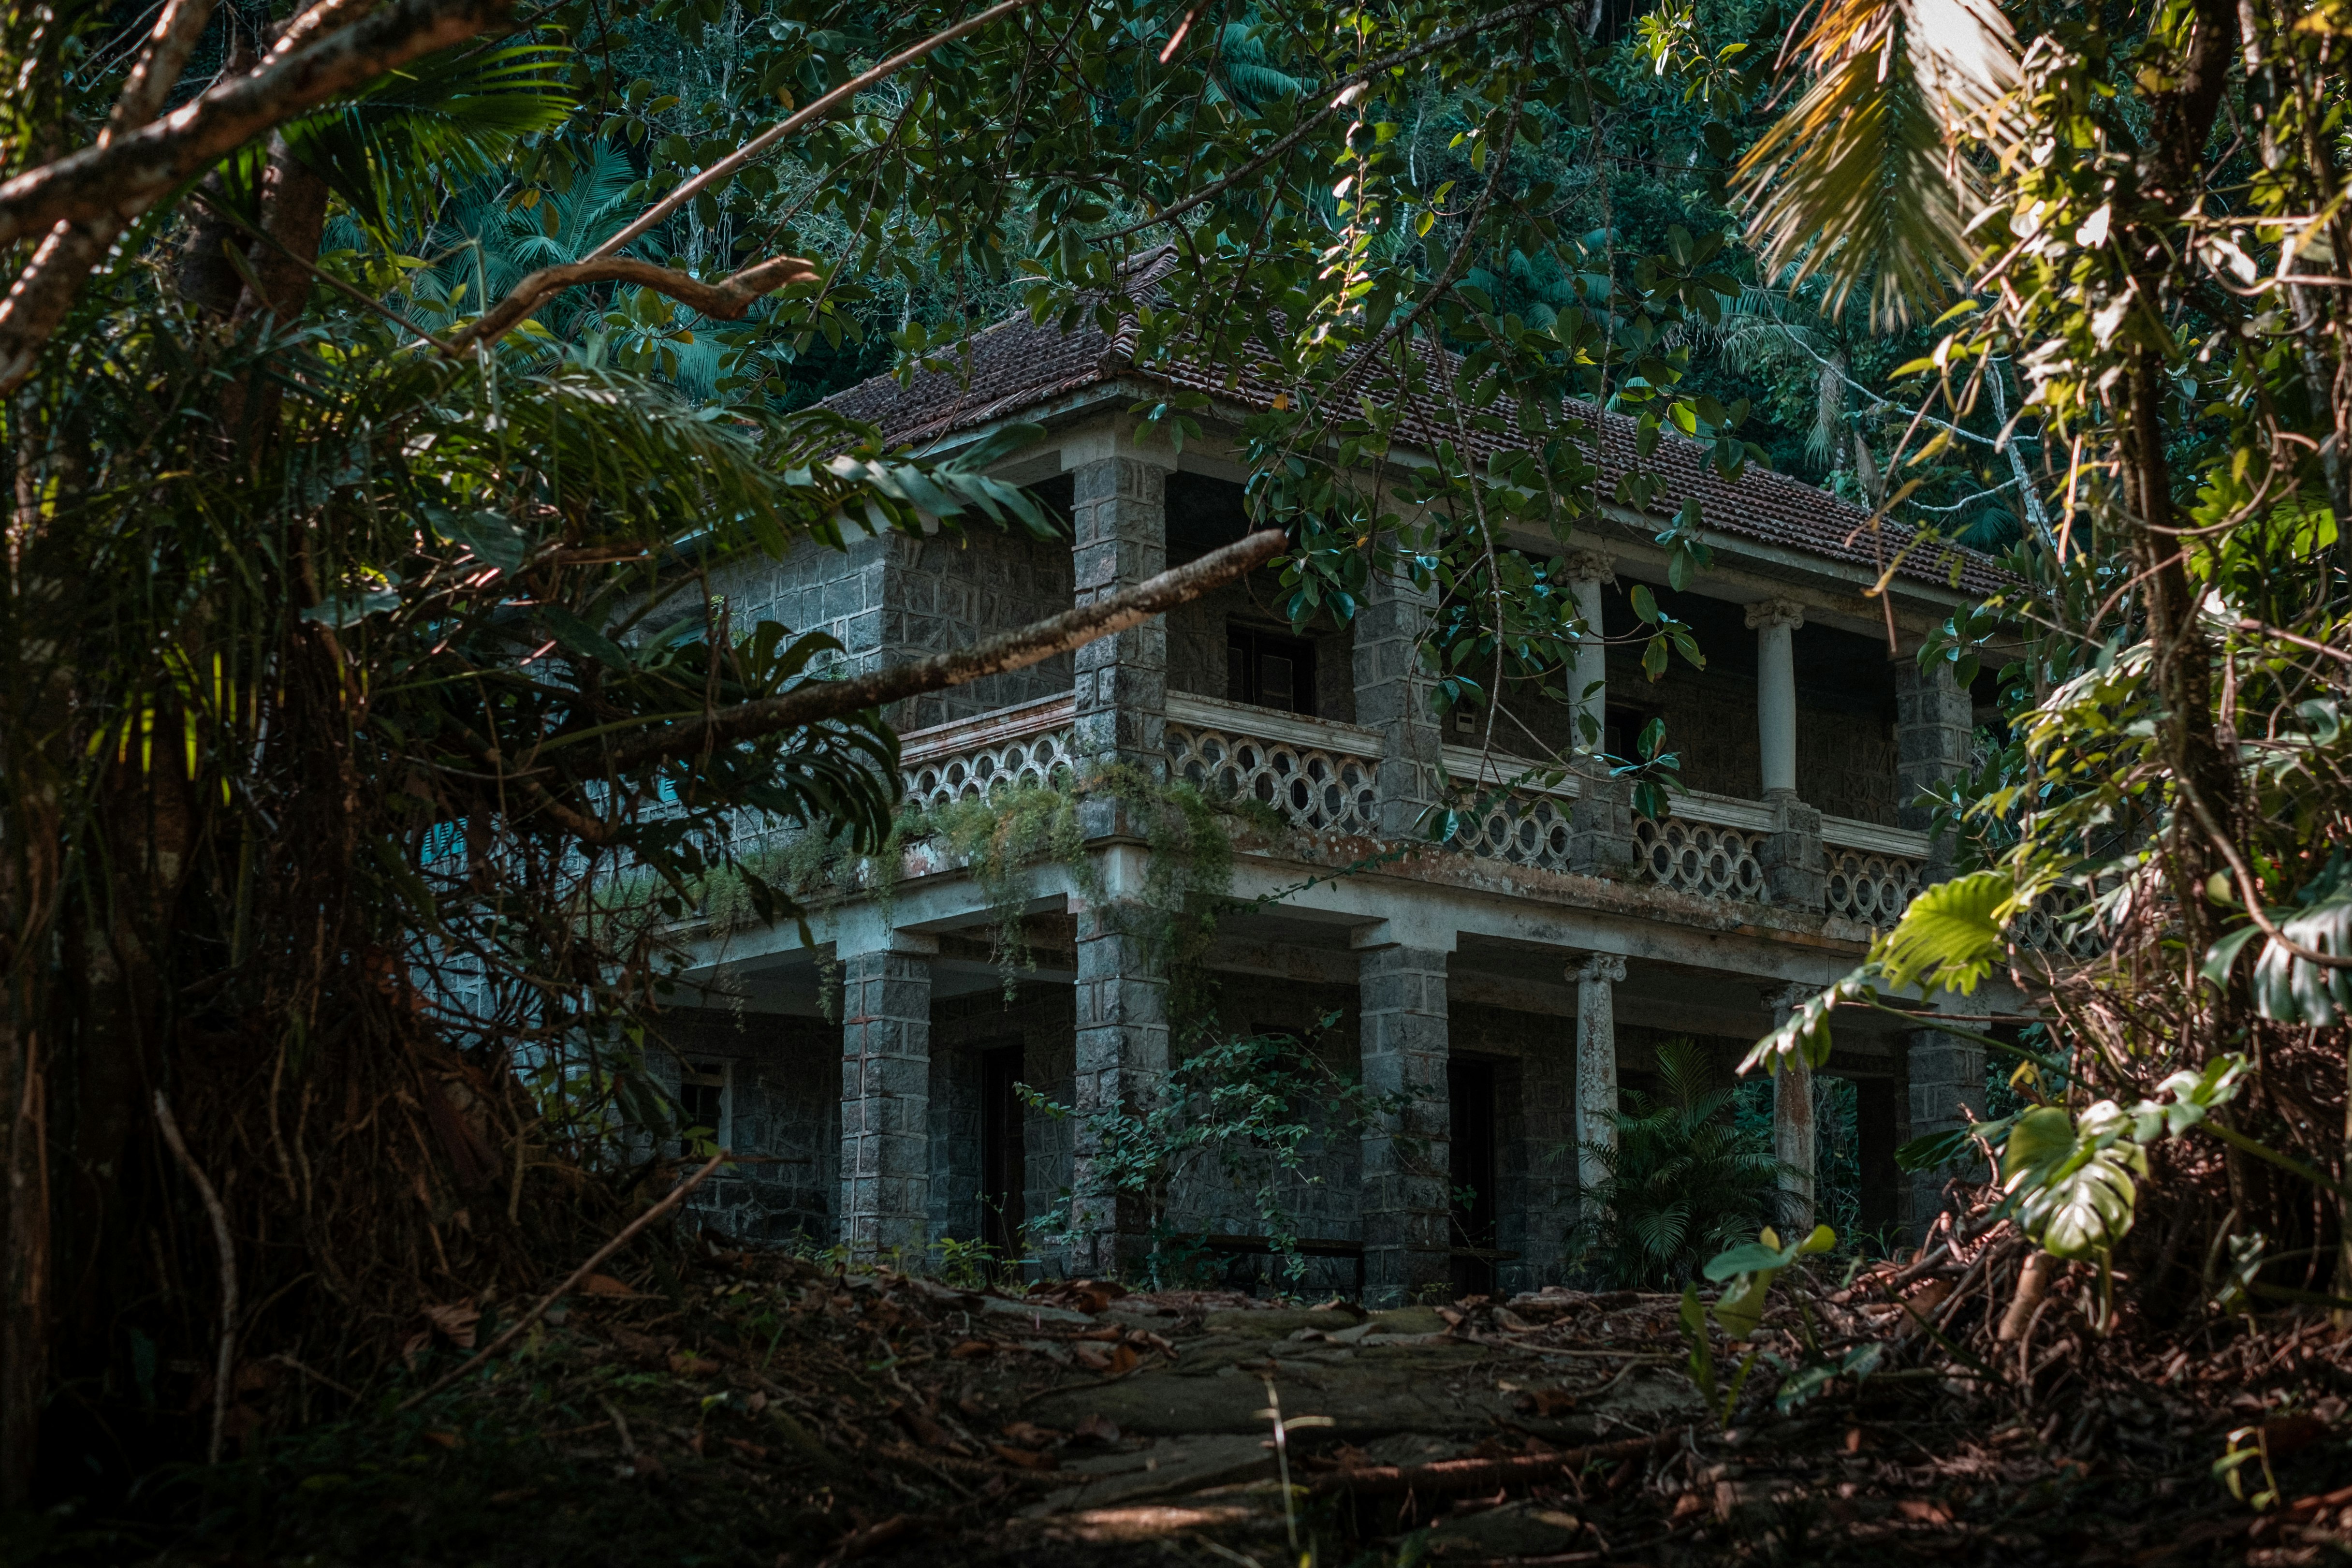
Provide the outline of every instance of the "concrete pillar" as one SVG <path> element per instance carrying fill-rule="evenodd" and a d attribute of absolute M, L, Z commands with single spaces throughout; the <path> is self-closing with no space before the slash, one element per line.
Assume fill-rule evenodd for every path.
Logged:
<path fill-rule="evenodd" d="M 1391 573 L 1374 572 L 1367 585 L 1354 630 L 1353 660 L 1357 723 L 1381 731 L 1383 751 L 1376 785 L 1381 833 L 1391 840 L 1417 837 L 1422 818 L 1433 802 L 1440 739 L 1430 700 L 1432 682 L 1421 661 L 1422 640 L 1431 626 L 1437 597 L 1434 584 L 1415 585 L 1407 561 Z"/>
<path fill-rule="evenodd" d="M 1897 822 L 1903 827 L 1927 832 L 1933 825 L 1933 807 L 1920 803 L 1921 793 L 1936 789 L 1969 769 L 1974 714 L 1969 694 L 1956 684 L 1950 661 L 1938 658 L 1924 671 L 1915 658 L 1904 658 L 1895 666 L 1897 701 Z M 1948 835 L 1930 847 L 1929 865 L 1923 872 L 1923 882 L 1945 879 L 1950 875 L 1955 846 Z"/>
<path fill-rule="evenodd" d="M 1616 1047 L 1613 1017 L 1613 985 L 1625 978 L 1625 959 L 1615 954 L 1596 954 L 1569 967 L 1568 975 L 1578 986 L 1575 1099 L 1578 1171 L 1581 1195 L 1591 1194 L 1608 1176 L 1608 1169 L 1594 1146 L 1613 1150 L 1617 1142 L 1616 1129 L 1608 1118 L 1619 1106 Z"/>
<path fill-rule="evenodd" d="M 1758 717 L 1760 748 L 1762 796 L 1769 800 L 1777 792 L 1796 792 L 1796 699 L 1793 656 L 1793 631 L 1803 624 L 1802 606 L 1788 600 L 1769 599 L 1747 606 L 1746 625 L 1758 632 Z"/>
<path fill-rule="evenodd" d="M 1165 450 L 1139 446 L 1122 429 L 1105 428 L 1097 437 L 1074 442 L 1065 452 L 1074 476 L 1074 570 L 1076 603 L 1086 605 L 1166 569 L 1165 478 L 1173 459 Z M 1154 616 L 1142 624 L 1090 643 L 1075 653 L 1074 749 L 1084 765 L 1126 764 L 1155 779 L 1165 776 L 1164 734 L 1167 683 L 1167 635 L 1164 616 Z"/>
<path fill-rule="evenodd" d="M 1406 945 L 1382 925 L 1370 928 L 1359 938 L 1362 1081 L 1372 1094 L 1409 1096 L 1401 1111 L 1381 1118 L 1361 1138 L 1362 1221 L 1368 1302 L 1383 1306 L 1412 1302 L 1431 1287 L 1451 1285 L 1448 1208 L 1450 1110 L 1447 1089 L 1447 965 L 1451 945 Z"/>
<path fill-rule="evenodd" d="M 1984 1115 L 1985 1047 L 1941 1030 L 1913 1031 L 1903 1037 L 1910 1110 L 1910 1137 L 1916 1138 L 1956 1129 Z M 1924 1235 L 1927 1226 L 1946 1205 L 1945 1184 L 1969 1166 L 1966 1160 L 1944 1168 L 1911 1173 L 1911 1220 L 1915 1235 Z M 1948 1006 L 1961 999 L 1946 996 L 1939 1000 Z"/>
<path fill-rule="evenodd" d="M 1786 1060 L 1773 1078 L 1773 1136 L 1775 1158 L 1780 1163 L 1779 1223 L 1784 1241 L 1809 1234 L 1815 1223 L 1817 1161 L 1817 1139 L 1812 1092 L 1813 1069 L 1801 1059 Z M 1766 992 L 1764 999 L 1776 1028 L 1786 1023 L 1793 1011 L 1815 992 L 1814 986 L 1787 985 Z"/>
<path fill-rule="evenodd" d="M 929 1244 L 929 1143 L 930 960 L 937 942 L 910 933 L 885 931 L 869 947 L 841 952 L 843 1019 L 841 1240 L 856 1257 L 867 1259 L 898 1251 L 910 1265 L 921 1258 Z"/>
<path fill-rule="evenodd" d="M 1140 1194 L 1118 1194 L 1102 1168 L 1102 1120 L 1111 1112 L 1144 1115 L 1159 1104 L 1171 1060 L 1166 982 L 1146 939 L 1152 913 L 1134 896 L 1145 875 L 1141 847 L 1122 844 L 1104 851 L 1105 900 L 1078 910 L 1076 994 L 1074 1207 L 1069 1268 L 1074 1274 L 1105 1277 L 1132 1276 L 1140 1270 L 1150 1248 L 1150 1220 Z"/>
<path fill-rule="evenodd" d="M 1796 701 L 1792 632 L 1803 624 L 1802 607 L 1790 601 L 1771 598 L 1748 606 L 1747 625 L 1758 632 L 1758 715 L 1763 802 L 1774 809 L 1774 826 L 1765 836 L 1759 853 L 1769 902 L 1786 908 L 1818 910 L 1826 907 L 1827 872 L 1820 812 L 1803 802 L 1796 792 Z"/>
<path fill-rule="evenodd" d="M 1603 642 L 1603 584 L 1614 581 L 1613 563 L 1607 556 L 1593 551 L 1571 551 L 1563 557 L 1563 567 L 1588 635 L 1579 640 L 1569 682 L 1569 699 L 1578 715 L 1577 745 L 1600 751 L 1606 710 L 1606 650 Z"/>

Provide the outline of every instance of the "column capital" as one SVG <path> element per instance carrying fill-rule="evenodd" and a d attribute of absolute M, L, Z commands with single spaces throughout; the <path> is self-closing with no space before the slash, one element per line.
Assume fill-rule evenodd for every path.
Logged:
<path fill-rule="evenodd" d="M 1576 584 L 1602 584 L 1615 582 L 1614 563 L 1612 558 L 1599 551 L 1587 549 L 1567 551 L 1561 557 L 1563 570 L 1568 581 Z"/>
<path fill-rule="evenodd" d="M 1761 988 L 1759 994 L 1762 1005 L 1779 1017 L 1784 1017 L 1821 993 L 1823 987 L 1801 983 L 1785 983 Z"/>
<path fill-rule="evenodd" d="M 1596 953 L 1570 963 L 1566 969 L 1567 977 L 1579 984 L 1601 983 L 1613 984 L 1624 981 L 1626 974 L 1626 960 L 1622 955 Z"/>
<path fill-rule="evenodd" d="M 1793 600 L 1775 597 L 1748 605 L 1746 612 L 1746 625 L 1748 628 L 1761 630 L 1786 628 L 1792 630 L 1804 626 L 1804 607 Z"/>

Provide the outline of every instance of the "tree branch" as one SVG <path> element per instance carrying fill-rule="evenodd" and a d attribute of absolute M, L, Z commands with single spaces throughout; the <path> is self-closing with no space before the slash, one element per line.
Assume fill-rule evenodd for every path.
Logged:
<path fill-rule="evenodd" d="M 197 175 L 218 158 L 344 91 L 365 84 L 401 65 L 460 43 L 504 21 L 512 0 L 393 0 L 392 4 L 289 55 L 272 58 L 254 71 L 219 84 L 192 102 L 144 127 L 49 163 L 0 184 L 0 246 L 65 222 L 82 222 L 110 215 L 121 222 L 135 218 L 173 186 Z"/>
<path fill-rule="evenodd" d="M 675 723 L 614 748 L 612 766 L 625 769 L 803 726 L 1029 666 L 1133 626 L 1244 575 L 1278 553 L 1286 542 L 1283 532 L 1267 529 L 1116 594 L 979 644 L 841 681 L 808 681 L 781 695 L 726 708 Z"/>
<path fill-rule="evenodd" d="M 1005 0 L 902 51 L 824 95 L 687 181 L 590 253 L 590 260 L 614 255 L 688 204 L 698 194 L 728 178 L 764 151 L 861 91 L 950 43 L 1034 2 L 1031 0 Z"/>
<path fill-rule="evenodd" d="M 478 342 L 493 342 L 520 324 L 548 296 L 572 287 L 593 282 L 621 281 L 649 288 L 686 304 L 706 316 L 730 321 L 740 319 L 755 300 L 778 289 L 819 276 L 814 264 L 801 258 L 780 256 L 745 268 L 715 283 L 703 282 L 679 270 L 639 259 L 617 257 L 595 258 L 539 269 L 524 278 L 506 298 L 473 323 L 437 344 L 445 353 L 456 356 Z"/>
<path fill-rule="evenodd" d="M 53 226 L 0 304 L 0 396 L 15 392 L 32 374 L 40 351 L 77 301 L 91 273 L 127 226 L 119 216 L 105 215 L 80 222 L 60 222 Z M 169 0 L 125 81 L 97 145 L 106 147 L 119 137 L 151 122 L 163 108 L 209 20 L 214 0 Z"/>
<path fill-rule="evenodd" d="M 944 46 L 1035 1 L 1003 1 L 902 51 L 824 95 L 692 177 L 596 247 L 582 263 L 542 269 L 525 278 L 499 304 L 445 344 L 445 352 L 456 353 L 477 342 L 493 342 L 530 317 L 548 296 L 581 283 L 618 279 L 653 288 L 707 314 L 739 320 L 752 300 L 817 273 L 812 263 L 782 256 L 731 275 L 714 287 L 687 279 L 674 270 L 621 258 L 618 253 L 708 189 L 726 179 L 770 147 L 863 90 Z M 686 288 L 702 290 L 718 305 L 706 305 Z"/>

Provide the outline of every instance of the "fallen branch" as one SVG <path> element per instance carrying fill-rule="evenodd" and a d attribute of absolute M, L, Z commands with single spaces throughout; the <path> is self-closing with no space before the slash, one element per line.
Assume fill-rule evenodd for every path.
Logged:
<path fill-rule="evenodd" d="M 779 289 L 819 276 L 814 264 L 798 257 L 778 256 L 709 284 L 678 270 L 636 258 L 611 257 L 541 268 L 525 277 L 507 297 L 474 322 L 437 345 L 444 353 L 455 356 L 478 342 L 493 342 L 519 325 L 550 295 L 585 283 L 620 281 L 652 289 L 710 318 L 738 321 L 754 301 Z"/>
<path fill-rule="evenodd" d="M 224 1206 L 213 1184 L 193 1160 L 162 1089 L 153 1096 L 154 1111 L 165 1142 L 198 1191 L 212 1225 L 219 1259 L 222 1297 L 222 1310 L 214 1391 L 214 1412 L 208 1448 L 208 1463 L 217 1465 L 221 1457 L 226 1408 L 231 1394 L 238 1293 L 234 1242 Z"/>
<path fill-rule="evenodd" d="M 620 770 L 845 716 L 1006 671 L 1020 669 L 1134 626 L 1249 573 L 1276 554 L 1286 543 L 1283 532 L 1267 529 L 1118 593 L 979 644 L 845 680 L 806 682 L 782 695 L 723 708 L 677 722 L 614 747 L 610 765 Z"/>
<path fill-rule="evenodd" d="M 1386 1466 L 1349 1468 L 1320 1476 L 1309 1489 L 1318 1494 L 1380 1495 L 1411 1493 L 1424 1497 L 1476 1495 L 1580 1468 L 1586 1465 L 1634 1458 L 1679 1445 L 1690 1429 L 1679 1426 L 1655 1435 L 1547 1454 L 1524 1455 L 1507 1458 L 1448 1460 L 1418 1467 Z"/>
<path fill-rule="evenodd" d="M 663 1215 L 669 1212 L 731 1155 L 722 1149 L 689 1177 L 602 1247 L 551 1291 L 483 1349 L 397 1406 L 404 1413 L 484 1363 L 524 1331 L 599 1266 Z"/>

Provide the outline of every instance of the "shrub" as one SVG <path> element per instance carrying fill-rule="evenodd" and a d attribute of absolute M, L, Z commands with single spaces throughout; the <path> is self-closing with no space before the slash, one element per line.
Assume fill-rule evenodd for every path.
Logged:
<path fill-rule="evenodd" d="M 1780 1167 L 1768 1134 L 1743 1128 L 1732 1111 L 1736 1090 L 1721 1084 L 1717 1068 L 1708 1055 L 1687 1038 L 1666 1041 L 1657 1049 L 1657 1093 L 1626 1090 L 1620 1109 L 1607 1116 L 1616 1131 L 1616 1145 L 1588 1144 L 1608 1173 L 1589 1194 L 1568 1249 L 1580 1272 L 1606 1276 L 1620 1287 L 1678 1286 L 1696 1277 L 1706 1259 L 1771 1221 Z"/>

